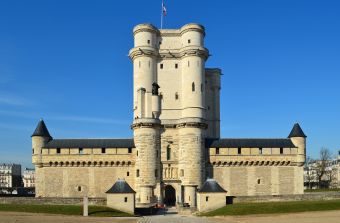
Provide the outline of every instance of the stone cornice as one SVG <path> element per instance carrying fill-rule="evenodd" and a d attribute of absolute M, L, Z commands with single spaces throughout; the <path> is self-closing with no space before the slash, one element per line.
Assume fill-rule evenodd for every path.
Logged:
<path fill-rule="evenodd" d="M 162 126 L 158 123 L 145 123 L 139 122 L 141 123 L 135 123 L 131 125 L 131 129 L 133 129 L 133 130 L 137 128 L 158 128 Z"/>
<path fill-rule="evenodd" d="M 207 60 L 209 56 L 209 52 L 206 48 L 199 46 L 194 46 L 186 47 L 179 49 L 174 49 L 176 50 L 170 49 L 160 49 L 160 50 L 150 47 L 147 46 L 143 47 L 137 47 L 133 48 L 129 51 L 129 55 L 130 59 L 134 60 L 135 58 L 143 56 L 151 57 L 155 57 L 171 59 L 178 59 L 187 57 L 192 56 L 196 56 L 201 57 L 205 60 Z"/>

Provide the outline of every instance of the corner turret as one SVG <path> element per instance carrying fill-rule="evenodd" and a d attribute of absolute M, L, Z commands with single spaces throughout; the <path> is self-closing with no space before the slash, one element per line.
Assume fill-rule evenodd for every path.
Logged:
<path fill-rule="evenodd" d="M 297 148 L 297 154 L 298 154 L 297 158 L 297 162 L 299 166 L 303 166 L 305 162 L 306 158 L 306 140 L 307 136 L 304 133 L 302 129 L 298 123 L 295 123 L 288 137 L 289 138 L 290 138 L 293 143 Z"/>
<path fill-rule="evenodd" d="M 42 149 L 46 144 L 48 142 L 51 140 L 52 140 L 52 138 L 43 120 L 41 119 L 38 124 L 36 128 L 31 137 L 32 137 L 32 163 L 37 167 L 41 167 L 42 163 Z"/>

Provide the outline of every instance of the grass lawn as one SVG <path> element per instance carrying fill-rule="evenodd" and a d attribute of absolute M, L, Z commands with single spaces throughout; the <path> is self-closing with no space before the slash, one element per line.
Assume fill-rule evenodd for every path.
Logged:
<path fill-rule="evenodd" d="M 55 214 L 70 215 L 82 215 L 82 206 L 70 205 L 40 205 L 8 204 L 0 204 L 0 211 L 20 212 L 43 213 Z M 133 215 L 103 206 L 89 206 L 89 216 L 108 217 L 124 217 L 133 216 Z"/>
<path fill-rule="evenodd" d="M 340 192 L 340 188 L 329 188 L 327 189 L 305 189 L 304 192 Z"/>
<path fill-rule="evenodd" d="M 213 211 L 200 214 L 203 216 L 215 216 L 238 215 L 262 214 L 283 213 L 291 213 L 298 212 L 315 211 L 336 210 L 340 210 L 340 200 L 331 200 L 327 201 L 303 201 L 281 202 L 277 202 L 255 203 L 240 203 L 229 205 Z"/>

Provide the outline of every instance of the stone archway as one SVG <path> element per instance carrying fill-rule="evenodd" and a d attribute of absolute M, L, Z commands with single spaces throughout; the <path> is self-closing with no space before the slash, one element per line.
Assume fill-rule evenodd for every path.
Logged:
<path fill-rule="evenodd" d="M 169 185 L 166 185 L 164 189 L 164 204 L 165 204 L 169 206 L 175 206 L 176 204 L 176 191 L 173 186 Z"/>

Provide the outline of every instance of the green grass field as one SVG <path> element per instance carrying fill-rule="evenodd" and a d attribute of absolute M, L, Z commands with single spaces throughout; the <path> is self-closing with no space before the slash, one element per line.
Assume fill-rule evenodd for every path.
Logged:
<path fill-rule="evenodd" d="M 216 216 L 239 215 L 262 214 L 285 213 L 303 212 L 310 211 L 317 211 L 336 210 L 340 210 L 340 200 L 330 200 L 328 201 L 304 201 L 282 202 L 255 203 L 240 203 L 236 204 L 228 205 L 222 208 L 209 212 L 200 214 L 203 216 Z"/>
<path fill-rule="evenodd" d="M 43 213 L 55 214 L 70 215 L 82 215 L 82 206 L 70 205 L 37 205 L 5 204 L 0 204 L 0 211 L 20 212 Z M 89 206 L 89 216 L 108 217 L 126 217 L 131 216 L 133 215 L 116 210 L 103 206 Z"/>

